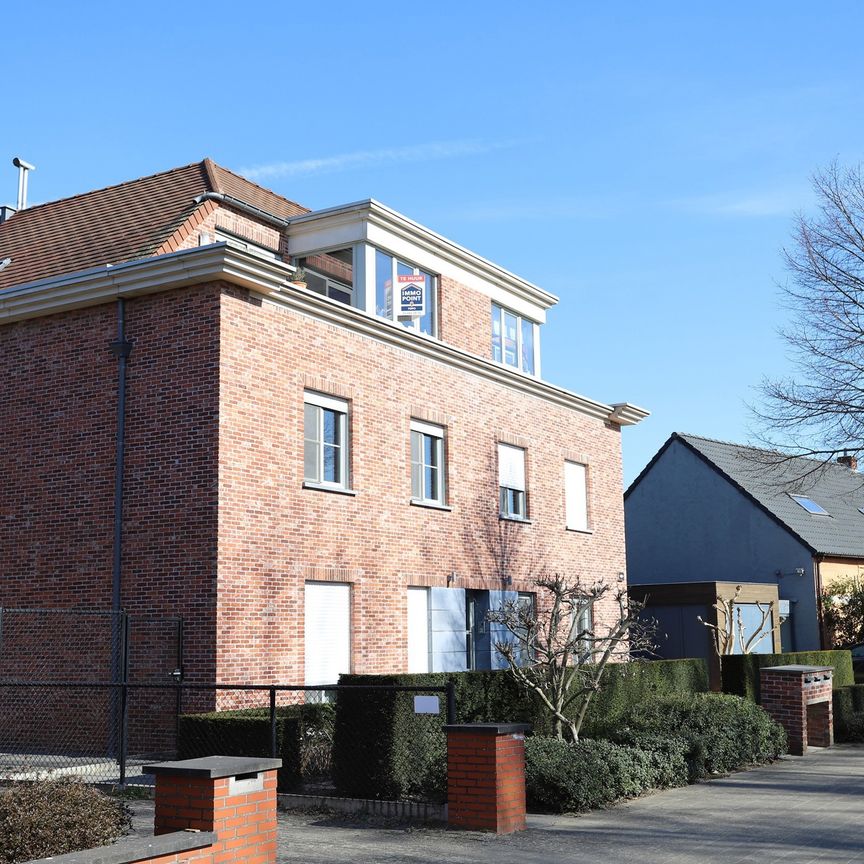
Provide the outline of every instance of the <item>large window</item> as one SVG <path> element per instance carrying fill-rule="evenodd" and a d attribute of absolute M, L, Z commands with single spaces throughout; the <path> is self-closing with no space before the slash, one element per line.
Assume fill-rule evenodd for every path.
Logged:
<path fill-rule="evenodd" d="M 527 518 L 525 470 L 525 449 L 505 444 L 498 444 L 498 451 L 500 514 L 504 518 L 523 520 Z"/>
<path fill-rule="evenodd" d="M 412 498 L 417 502 L 445 505 L 445 473 L 444 428 L 412 419 L 411 424 L 411 472 Z"/>
<path fill-rule="evenodd" d="M 354 305 L 354 274 L 353 247 L 310 255 L 297 260 L 298 266 L 304 269 L 306 274 L 306 284 L 309 289 L 348 305 Z"/>
<path fill-rule="evenodd" d="M 374 259 L 375 299 L 375 312 L 378 316 L 394 321 L 398 321 L 408 328 L 435 336 L 435 317 L 436 313 L 435 302 L 436 288 L 435 279 L 433 275 L 382 251 L 376 249 Z M 425 312 L 420 316 L 400 316 L 400 291 L 405 282 L 422 289 L 425 296 Z M 420 277 L 407 280 L 399 277 Z"/>
<path fill-rule="evenodd" d="M 492 354 L 495 361 L 530 374 L 535 374 L 536 365 L 536 356 L 535 323 L 493 303 L 492 308 Z"/>
<path fill-rule="evenodd" d="M 588 514 L 587 485 L 587 467 L 583 464 L 567 461 L 564 465 L 566 528 L 570 530 L 589 531 Z"/>
<path fill-rule="evenodd" d="M 348 405 L 346 401 L 307 390 L 304 396 L 304 480 L 308 483 L 317 485 L 344 488 L 348 486 Z"/>

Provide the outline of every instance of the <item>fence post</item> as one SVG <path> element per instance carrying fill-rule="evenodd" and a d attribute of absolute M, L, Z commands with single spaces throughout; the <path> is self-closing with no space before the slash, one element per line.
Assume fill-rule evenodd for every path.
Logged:
<path fill-rule="evenodd" d="M 447 687 L 446 698 L 447 703 L 446 708 L 447 724 L 452 725 L 456 723 L 456 718 L 455 685 L 452 680 L 447 682 L 446 689 Z"/>
<path fill-rule="evenodd" d="M 276 715 L 276 690 L 275 686 L 271 686 L 269 691 L 270 703 L 270 724 L 271 746 L 271 758 L 276 758 L 277 750 L 277 738 Z"/>

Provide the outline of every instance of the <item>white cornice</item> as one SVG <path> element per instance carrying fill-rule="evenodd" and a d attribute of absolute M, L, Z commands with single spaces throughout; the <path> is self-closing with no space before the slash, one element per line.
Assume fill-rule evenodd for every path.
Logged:
<path fill-rule="evenodd" d="M 320 231 L 323 226 L 330 228 L 350 225 L 364 221 L 377 226 L 461 268 L 490 283 L 516 295 L 546 310 L 556 304 L 559 298 L 524 279 L 373 199 L 366 200 L 316 211 L 289 219 L 287 231 L 289 239 L 308 233 Z"/>
<path fill-rule="evenodd" d="M 648 412 L 625 403 L 610 405 L 596 401 L 510 369 L 394 323 L 370 316 L 356 309 L 290 284 L 293 268 L 284 263 L 223 242 L 124 264 L 101 267 L 22 285 L 0 291 L 0 325 L 101 304 L 119 297 L 129 297 L 169 290 L 198 283 L 221 280 L 247 288 L 281 306 L 376 340 L 437 361 L 546 401 L 619 426 L 632 425 L 647 416 Z"/>

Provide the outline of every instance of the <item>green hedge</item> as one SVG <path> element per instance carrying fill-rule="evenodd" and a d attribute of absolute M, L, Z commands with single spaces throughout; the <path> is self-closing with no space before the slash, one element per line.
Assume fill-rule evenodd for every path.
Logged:
<path fill-rule="evenodd" d="M 862 729 L 864 729 L 864 684 L 855 684 L 833 691 L 833 717 L 835 733 L 835 738 L 839 741 L 862 741 Z"/>
<path fill-rule="evenodd" d="M 443 797 L 446 780 L 443 768 L 446 740 L 440 727 L 445 723 L 446 700 L 441 693 L 441 715 L 413 715 L 413 693 L 389 694 L 373 691 L 358 691 L 356 695 L 342 689 L 337 694 L 333 753 L 334 779 L 341 794 L 352 797 L 404 800 L 419 796 L 428 800 Z M 550 723 L 538 701 L 519 686 L 507 670 L 389 675 L 341 675 L 340 684 L 439 686 L 454 682 L 457 722 L 529 722 L 540 735 L 549 731 Z M 587 735 L 610 728 L 630 705 L 651 698 L 708 690 L 707 664 L 701 659 L 612 664 L 606 670 L 603 689 L 595 697 L 582 731 Z"/>
<path fill-rule="evenodd" d="M 271 736 L 269 708 L 255 708 L 181 715 L 178 724 L 178 759 L 217 755 L 267 757 L 271 756 Z M 328 703 L 276 707 L 277 754 L 283 763 L 278 772 L 278 787 L 280 791 L 296 790 L 302 782 L 301 759 L 301 743 L 306 730 L 320 726 L 334 710 Z"/>
<path fill-rule="evenodd" d="M 531 811 L 578 812 L 608 805 L 621 799 L 636 797 L 651 789 L 687 785 L 688 771 L 685 756 L 686 744 L 680 739 L 668 739 L 650 749 L 623 745 L 601 740 L 582 739 L 577 743 L 564 742 L 553 738 L 530 737 L 526 741 L 526 798 Z"/>
<path fill-rule="evenodd" d="M 851 654 L 848 650 L 831 650 L 768 654 L 731 655 L 722 657 L 722 686 L 723 692 L 743 697 L 758 703 L 760 696 L 760 670 L 764 667 L 787 665 L 831 666 L 834 670 L 833 685 L 835 690 L 855 683 Z"/>
<path fill-rule="evenodd" d="M 651 700 L 634 706 L 620 717 L 621 727 L 614 736 L 619 743 L 646 746 L 646 739 L 681 738 L 688 743 L 687 758 L 691 780 L 715 774 L 723 774 L 750 765 L 771 761 L 786 752 L 786 734 L 782 727 L 753 702 L 735 696 L 719 694 L 691 694 Z"/>

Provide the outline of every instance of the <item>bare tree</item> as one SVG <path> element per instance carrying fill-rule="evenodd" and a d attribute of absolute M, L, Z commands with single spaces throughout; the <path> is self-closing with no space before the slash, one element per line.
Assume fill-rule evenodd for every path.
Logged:
<path fill-rule="evenodd" d="M 569 582 L 559 574 L 541 576 L 534 581 L 538 592 L 537 603 L 533 607 L 515 600 L 488 614 L 489 620 L 504 625 L 510 637 L 496 641 L 495 648 L 506 661 L 518 683 L 536 695 L 551 715 L 555 735 L 563 740 L 565 728 L 573 741 L 577 741 L 592 697 L 601 689 L 603 676 L 608 663 L 613 660 L 630 660 L 632 652 L 653 650 L 653 623 L 639 619 L 644 605 L 630 600 L 623 589 L 614 590 L 608 583 L 583 584 L 580 580 Z M 602 603 L 608 606 L 599 614 L 593 614 Z"/>
<path fill-rule="evenodd" d="M 746 634 L 741 605 L 737 602 L 743 587 L 738 585 L 732 598 L 719 598 L 713 606 L 717 613 L 717 624 L 706 621 L 699 615 L 696 619 L 713 632 L 713 645 L 718 656 L 731 655 L 736 653 L 736 645 L 740 647 L 740 654 L 751 654 L 762 640 L 773 633 L 773 600 L 766 603 L 759 602 L 755 603 L 761 617 L 759 622 L 749 637 Z"/>
<path fill-rule="evenodd" d="M 861 166 L 845 169 L 834 163 L 812 178 L 818 204 L 816 215 L 798 217 L 792 246 L 783 251 L 790 278 L 783 289 L 793 321 L 781 334 L 790 348 L 795 375 L 781 380 L 764 380 L 762 387 L 764 405 L 753 410 L 763 430 L 762 439 L 774 449 L 790 454 L 816 456 L 826 462 L 842 452 L 858 457 L 864 450 L 864 177 Z"/>

